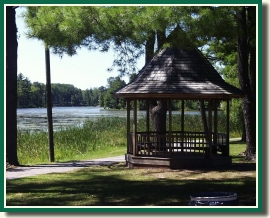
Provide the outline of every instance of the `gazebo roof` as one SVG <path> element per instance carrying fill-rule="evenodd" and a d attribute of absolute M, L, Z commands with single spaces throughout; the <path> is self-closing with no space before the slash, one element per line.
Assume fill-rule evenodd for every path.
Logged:
<path fill-rule="evenodd" d="M 144 99 L 151 98 L 186 99 L 223 99 L 240 98 L 244 97 L 244 92 L 241 90 L 225 82 L 219 74 L 201 52 L 195 47 L 189 47 L 185 48 L 167 48 L 162 50 L 145 66 L 142 69 L 133 81 L 114 93 L 116 97 Z"/>

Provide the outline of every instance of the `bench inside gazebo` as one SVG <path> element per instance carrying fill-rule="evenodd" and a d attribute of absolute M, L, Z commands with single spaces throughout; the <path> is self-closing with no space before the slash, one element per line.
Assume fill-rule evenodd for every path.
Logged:
<path fill-rule="evenodd" d="M 230 100 L 233 98 L 241 98 L 245 95 L 241 90 L 225 82 L 219 74 L 210 63 L 198 49 L 194 47 L 178 47 L 176 48 L 166 48 L 161 51 L 142 69 L 134 80 L 121 89 L 115 92 L 115 96 L 126 99 L 127 105 L 127 147 L 126 162 L 130 167 L 141 166 L 155 166 L 175 168 L 180 168 L 194 166 L 212 166 L 231 163 L 231 158 L 229 154 L 229 118 Z M 191 100 L 208 101 L 208 132 L 195 132 L 185 131 L 184 114 L 184 105 L 186 100 Z M 150 125 L 151 109 L 150 105 L 153 101 L 161 103 L 166 106 L 166 114 L 168 121 L 168 127 L 162 132 L 150 130 Z M 137 122 L 137 100 L 146 101 L 146 124 L 145 131 L 138 131 Z M 172 131 L 172 123 L 174 122 L 172 114 L 172 100 L 181 100 L 182 104 L 180 125 L 177 131 Z M 218 118 L 217 105 L 222 101 L 227 102 L 226 111 L 226 123 L 221 125 L 226 125 L 226 132 L 219 133 L 217 123 Z M 131 113 L 133 113 L 133 119 L 131 119 Z M 131 110 L 131 104 L 132 102 L 133 110 Z"/>

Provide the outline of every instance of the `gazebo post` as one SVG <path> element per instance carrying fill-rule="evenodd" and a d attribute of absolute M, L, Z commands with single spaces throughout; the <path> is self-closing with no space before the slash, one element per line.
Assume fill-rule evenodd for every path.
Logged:
<path fill-rule="evenodd" d="M 127 155 L 130 151 L 129 150 L 130 143 L 129 145 L 130 139 L 129 141 L 130 135 L 130 99 L 127 99 L 126 103 L 127 101 Z"/>
<path fill-rule="evenodd" d="M 133 146 L 133 155 L 136 156 L 137 154 L 137 99 L 134 99 L 133 102 L 134 102 L 133 107 L 134 105 L 133 113 L 134 111 L 133 119 L 134 117 L 133 121 L 134 119 L 133 124 L 133 144 L 132 142 Z"/>
<path fill-rule="evenodd" d="M 227 113 L 226 120 L 226 128 L 227 132 L 226 137 L 226 146 L 225 155 L 228 156 L 229 156 L 229 137 L 230 139 L 229 134 L 230 130 L 228 129 L 230 129 L 229 124 L 230 116 L 229 101 L 230 101 L 228 98 L 227 102 L 226 115 Z"/>
<path fill-rule="evenodd" d="M 214 135 L 213 139 L 214 143 L 217 143 L 217 137 L 218 127 L 218 123 L 217 108 L 217 100 L 214 100 L 213 106 L 214 110 Z"/>
<path fill-rule="evenodd" d="M 218 100 L 214 100 L 213 104 L 214 112 L 214 128 L 213 143 L 216 144 L 217 144 L 217 137 L 218 129 L 217 127 L 218 121 L 217 117 L 218 119 L 217 112 L 217 104 Z M 213 148 L 213 153 L 215 153 L 216 155 L 217 151 L 216 149 L 214 150 Z"/>
<path fill-rule="evenodd" d="M 146 124 L 147 138 L 148 143 L 149 141 L 149 132 L 150 128 L 149 121 L 149 99 L 147 99 L 146 102 Z"/>
<path fill-rule="evenodd" d="M 169 104 L 169 152 L 171 158 L 172 156 L 172 144 L 171 146 L 172 140 L 172 100 L 170 99 L 168 100 L 169 102 L 168 106 Z"/>
<path fill-rule="evenodd" d="M 183 146 L 184 140 L 184 100 L 182 100 L 181 113 L 181 135 L 182 133 L 181 139 L 182 143 L 181 144 L 181 152 L 183 152 L 183 150 L 184 144 Z"/>
<path fill-rule="evenodd" d="M 209 100 L 208 103 L 208 117 L 209 131 L 208 129 L 209 133 L 209 158 L 212 158 L 212 104 L 213 100 Z"/>

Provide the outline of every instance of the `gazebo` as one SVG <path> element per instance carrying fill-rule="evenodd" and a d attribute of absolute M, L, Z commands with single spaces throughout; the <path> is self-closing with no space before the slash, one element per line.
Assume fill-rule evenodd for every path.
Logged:
<path fill-rule="evenodd" d="M 212 166 L 231 163 L 231 158 L 229 155 L 229 114 L 230 105 L 229 103 L 232 98 L 240 98 L 244 97 L 243 91 L 225 82 L 219 74 L 201 52 L 197 47 L 174 47 L 161 50 L 139 73 L 133 81 L 114 93 L 115 96 L 126 99 L 127 105 L 127 148 L 126 161 L 129 167 L 144 166 L 154 166 L 176 168 L 180 168 L 192 166 Z M 201 100 L 208 101 L 208 132 L 190 132 L 185 131 L 184 114 L 184 105 L 186 100 Z M 149 102 L 154 100 L 167 103 L 168 128 L 164 131 L 160 132 L 150 130 L 150 115 Z M 140 132 L 137 127 L 137 100 L 146 100 L 146 131 Z M 182 103 L 181 116 L 179 131 L 172 131 L 172 100 L 181 100 Z M 217 105 L 221 101 L 227 102 L 226 110 L 226 132 L 222 133 L 218 132 L 217 121 L 218 118 Z M 131 102 L 133 102 L 133 119 L 131 119 Z"/>

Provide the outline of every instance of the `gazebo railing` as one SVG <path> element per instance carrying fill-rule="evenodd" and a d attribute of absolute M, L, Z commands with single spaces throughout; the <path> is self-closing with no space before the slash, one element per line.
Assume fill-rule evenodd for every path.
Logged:
<path fill-rule="evenodd" d="M 209 144 L 206 134 L 203 132 L 190 132 L 172 131 L 174 132 L 163 134 L 152 132 L 137 132 L 135 138 L 132 132 L 129 134 L 129 138 L 128 153 L 139 156 L 145 156 L 168 157 L 184 155 L 198 155 L 207 156 L 209 149 Z M 227 135 L 219 132 L 215 138 L 214 133 L 212 133 L 212 148 L 214 154 L 220 151 L 223 152 L 225 147 L 227 146 Z M 216 137 L 215 142 L 213 142 L 214 137 L 215 139 Z M 134 148 L 134 142 L 136 145 Z"/>

